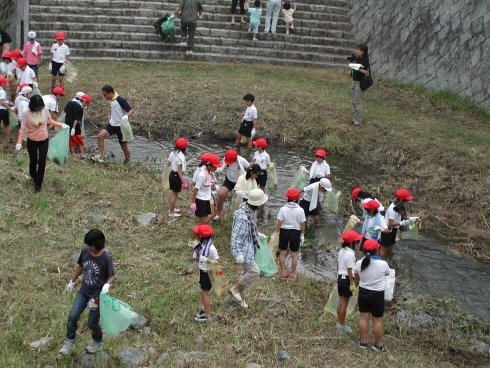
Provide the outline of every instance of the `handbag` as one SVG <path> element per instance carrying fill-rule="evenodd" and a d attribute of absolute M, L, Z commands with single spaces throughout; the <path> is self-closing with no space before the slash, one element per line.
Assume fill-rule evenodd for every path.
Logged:
<path fill-rule="evenodd" d="M 366 90 L 374 84 L 374 82 L 370 74 L 370 66 L 368 70 L 369 72 L 369 74 L 365 75 L 365 76 L 360 82 L 360 87 L 362 91 L 364 91 Z"/>

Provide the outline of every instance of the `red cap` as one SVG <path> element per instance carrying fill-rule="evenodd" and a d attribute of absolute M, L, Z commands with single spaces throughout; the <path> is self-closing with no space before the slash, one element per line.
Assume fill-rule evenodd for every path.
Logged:
<path fill-rule="evenodd" d="M 6 78 L 4 77 L 0 77 L 0 85 L 4 85 L 8 86 L 9 84 Z"/>
<path fill-rule="evenodd" d="M 262 138 L 260 138 L 252 142 L 253 144 L 254 145 L 259 147 L 263 149 L 267 148 L 268 144 L 266 140 Z"/>
<path fill-rule="evenodd" d="M 413 199 L 413 198 L 407 190 L 403 188 L 399 188 L 395 193 L 396 197 L 400 199 L 405 199 L 403 200 L 409 201 Z"/>
<path fill-rule="evenodd" d="M 295 188 L 289 188 L 285 193 L 286 197 L 290 200 L 299 200 L 300 196 L 300 192 Z"/>
<path fill-rule="evenodd" d="M 80 98 L 88 104 L 92 103 L 91 102 L 91 97 L 87 94 L 85 94 Z"/>
<path fill-rule="evenodd" d="M 362 246 L 364 250 L 370 251 L 375 250 L 377 250 L 380 246 L 378 242 L 376 240 L 372 239 L 369 239 L 365 241 Z"/>
<path fill-rule="evenodd" d="M 371 200 L 364 203 L 363 202 L 363 207 L 369 210 L 377 210 L 379 208 L 380 204 L 375 200 Z"/>
<path fill-rule="evenodd" d="M 58 40 L 63 40 L 65 39 L 65 35 L 64 32 L 63 32 L 60 31 L 56 33 L 55 39 Z"/>
<path fill-rule="evenodd" d="M 60 87 L 56 87 L 52 89 L 52 94 L 63 95 L 65 95 L 65 91 Z"/>
<path fill-rule="evenodd" d="M 317 151 L 315 154 L 315 156 L 319 156 L 325 158 L 327 154 L 328 153 L 324 150 L 320 150 L 322 149 L 318 150 Z"/>
<path fill-rule="evenodd" d="M 22 90 L 22 88 L 30 86 L 28 83 L 23 83 L 19 85 L 19 89 Z"/>
<path fill-rule="evenodd" d="M 207 154 L 206 159 L 205 161 L 209 163 L 211 165 L 217 168 L 219 168 L 222 166 L 221 163 L 221 162 L 218 156 L 214 154 Z"/>
<path fill-rule="evenodd" d="M 14 49 L 11 53 L 11 59 L 14 60 L 18 59 L 21 55 L 22 55 L 21 50 L 17 49 Z"/>
<path fill-rule="evenodd" d="M 19 68 L 27 64 L 27 62 L 25 58 L 20 58 L 17 60 L 17 64 L 16 67 Z"/>
<path fill-rule="evenodd" d="M 226 165 L 230 165 L 234 163 L 237 159 L 238 155 L 237 151 L 231 149 L 225 152 L 224 161 Z"/>
<path fill-rule="evenodd" d="M 7 51 L 6 51 L 2 53 L 2 58 L 11 58 L 12 56 L 11 52 Z"/>
<path fill-rule="evenodd" d="M 178 138 L 176 141 L 175 146 L 180 149 L 185 149 L 188 145 L 188 141 L 184 138 Z"/>
<path fill-rule="evenodd" d="M 214 231 L 212 227 L 206 224 L 200 224 L 202 225 L 198 225 L 193 228 L 193 231 L 199 235 L 200 237 L 207 238 L 211 237 Z"/>
<path fill-rule="evenodd" d="M 357 231 L 350 230 L 346 232 L 341 236 L 341 237 L 343 241 L 348 243 L 361 240 L 363 237 L 363 235 L 356 232 Z"/>
<path fill-rule="evenodd" d="M 351 196 L 352 194 L 352 200 L 354 201 L 356 200 L 358 195 L 362 190 L 361 188 L 356 188 L 352 191 Z"/>
<path fill-rule="evenodd" d="M 208 153 L 203 153 L 201 156 L 201 162 L 206 162 L 207 160 L 208 155 L 211 155 Z"/>

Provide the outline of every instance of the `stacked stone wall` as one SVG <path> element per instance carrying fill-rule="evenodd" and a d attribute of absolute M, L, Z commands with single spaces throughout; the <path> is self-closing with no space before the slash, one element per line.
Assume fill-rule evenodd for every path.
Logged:
<path fill-rule="evenodd" d="M 349 0 L 351 19 L 356 37 L 360 43 L 368 43 L 372 71 L 389 79 L 415 83 L 431 90 L 435 90 L 448 88 L 453 92 L 463 97 L 469 97 L 480 106 L 490 111 L 490 1 L 484 0 Z"/>

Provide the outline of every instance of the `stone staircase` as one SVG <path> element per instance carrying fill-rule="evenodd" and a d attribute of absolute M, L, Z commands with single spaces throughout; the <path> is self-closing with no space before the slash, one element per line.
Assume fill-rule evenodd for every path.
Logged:
<path fill-rule="evenodd" d="M 231 0 L 203 0 L 203 19 L 198 21 L 193 56 L 185 56 L 185 47 L 180 46 L 180 21 L 176 18 L 176 35 L 164 41 L 155 34 L 153 24 L 158 18 L 167 12 L 171 13 L 177 6 L 178 0 L 159 1 L 119 0 L 30 0 L 29 28 L 37 32 L 39 41 L 44 48 L 47 55 L 53 42 L 56 31 L 64 31 L 67 38 L 66 43 L 70 48 L 70 59 L 77 60 L 159 61 L 166 60 L 185 60 L 225 62 L 236 61 L 246 63 L 261 63 L 296 66 L 329 67 L 345 67 L 346 57 L 352 53 L 356 43 L 352 31 L 347 0 L 310 0 L 306 3 L 297 3 L 297 10 L 295 14 L 294 29 L 289 35 L 285 35 L 285 22 L 280 14 L 276 35 L 259 33 L 259 41 L 252 41 L 252 34 L 247 32 L 248 24 L 230 24 L 230 12 Z M 264 32 L 265 4 L 263 4 L 262 24 L 259 28 L 259 32 Z"/>

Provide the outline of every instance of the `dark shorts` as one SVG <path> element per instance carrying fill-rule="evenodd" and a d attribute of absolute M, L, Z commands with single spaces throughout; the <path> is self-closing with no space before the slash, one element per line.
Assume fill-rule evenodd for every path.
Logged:
<path fill-rule="evenodd" d="M 54 76 L 58 76 L 56 75 L 63 76 L 64 76 L 64 74 L 60 72 L 59 73 L 59 69 L 64 65 L 61 63 L 57 63 L 59 62 L 52 61 L 52 67 L 51 74 Z"/>
<path fill-rule="evenodd" d="M 320 181 L 321 179 L 322 178 L 313 177 L 315 178 L 311 178 L 309 183 L 312 184 Z"/>
<path fill-rule="evenodd" d="M 226 177 L 222 185 L 222 186 L 227 188 L 230 192 L 231 191 L 235 188 L 236 183 L 231 182 L 227 177 Z"/>
<path fill-rule="evenodd" d="M 347 275 L 346 274 L 345 279 L 342 279 L 342 275 L 338 275 L 338 295 L 342 297 L 349 298 L 353 295 L 351 291 L 349 290 L 350 286 L 350 281 Z"/>
<path fill-rule="evenodd" d="M 384 291 L 373 291 L 369 290 L 359 287 L 359 296 L 358 298 L 359 312 L 364 313 L 371 313 L 372 316 L 378 318 L 383 317 L 385 305 L 384 295 Z"/>
<path fill-rule="evenodd" d="M 120 145 L 127 143 L 128 142 L 123 141 L 123 136 L 121 130 L 122 129 L 118 126 L 112 126 L 109 122 L 103 129 L 107 131 L 108 132 L 110 136 L 114 134 L 116 134 L 117 137 Z"/>
<path fill-rule="evenodd" d="M 311 211 L 309 211 L 310 201 L 307 201 L 303 199 L 299 202 L 300 207 L 303 208 L 305 215 L 305 217 L 308 217 L 310 215 L 314 216 L 318 216 L 318 206 L 314 209 Z"/>
<path fill-rule="evenodd" d="M 196 209 L 197 207 L 195 214 L 198 217 L 206 217 L 211 214 L 211 210 L 210 201 L 201 200 L 196 198 Z"/>
<path fill-rule="evenodd" d="M 253 128 L 253 121 L 249 121 L 243 120 L 239 129 L 238 132 L 239 133 L 242 135 L 246 137 L 251 137 L 251 133 Z"/>
<path fill-rule="evenodd" d="M 291 229 L 280 229 L 279 240 L 279 249 L 285 251 L 289 248 L 291 252 L 297 252 L 299 251 L 301 239 L 300 238 L 301 234 L 301 230 Z"/>
<path fill-rule="evenodd" d="M 199 283 L 201 287 L 201 290 L 207 290 L 207 291 L 211 290 L 212 287 L 210 279 L 208 273 L 200 269 L 200 278 Z"/>
<path fill-rule="evenodd" d="M 266 186 L 268 176 L 267 175 L 267 171 L 265 170 L 263 170 L 261 174 L 257 177 L 256 182 L 259 187 L 261 187 L 261 188 Z"/>
<path fill-rule="evenodd" d="M 381 233 L 380 245 L 384 247 L 390 247 L 394 245 L 396 241 L 396 237 L 398 228 L 392 228 L 390 233 Z"/>
<path fill-rule="evenodd" d="M 172 191 L 177 193 L 181 192 L 182 187 L 182 183 L 180 178 L 177 172 L 171 171 L 169 175 L 169 186 L 171 190 Z"/>
<path fill-rule="evenodd" d="M 9 111 L 6 109 L 0 109 L 0 121 L 3 121 L 5 127 L 10 125 L 9 115 Z"/>

